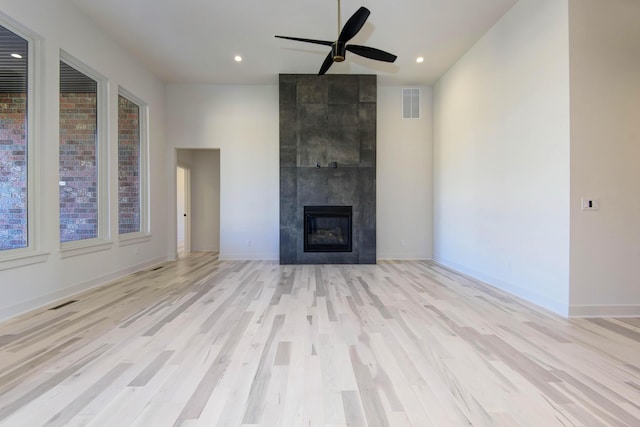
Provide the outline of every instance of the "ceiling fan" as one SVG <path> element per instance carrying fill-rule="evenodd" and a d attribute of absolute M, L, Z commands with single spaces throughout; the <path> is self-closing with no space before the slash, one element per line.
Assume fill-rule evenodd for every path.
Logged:
<path fill-rule="evenodd" d="M 275 37 L 285 39 L 329 46 L 331 46 L 331 50 L 325 59 L 318 74 L 323 76 L 334 62 L 341 62 L 345 60 L 346 50 L 360 56 L 375 60 L 393 63 L 396 60 L 397 56 L 381 50 L 365 46 L 350 44 L 346 44 L 361 30 L 371 12 L 367 8 L 361 7 L 348 19 L 343 28 L 341 28 L 340 15 L 340 0 L 338 0 L 338 37 L 336 41 L 327 41 L 275 35 Z"/>

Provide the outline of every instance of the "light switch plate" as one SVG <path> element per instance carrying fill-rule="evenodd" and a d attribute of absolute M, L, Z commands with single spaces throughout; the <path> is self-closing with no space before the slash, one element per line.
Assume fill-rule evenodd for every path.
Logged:
<path fill-rule="evenodd" d="M 597 199 L 583 197 L 581 200 L 581 209 L 584 211 L 598 211 L 599 209 L 599 200 Z"/>

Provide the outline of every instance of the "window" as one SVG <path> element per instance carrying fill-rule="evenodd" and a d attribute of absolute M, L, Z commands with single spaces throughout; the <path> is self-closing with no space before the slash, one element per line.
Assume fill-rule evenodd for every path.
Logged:
<path fill-rule="evenodd" d="M 29 185 L 28 160 L 29 146 L 27 137 L 29 124 L 28 105 L 28 75 L 29 41 L 0 25 L 0 196 L 0 247 L 2 251 L 29 247 Z"/>
<path fill-rule="evenodd" d="M 118 227 L 120 236 L 132 237 L 136 233 L 147 233 L 147 228 L 145 195 L 146 167 L 146 137 L 145 133 L 146 127 L 145 117 L 146 107 L 132 95 L 121 89 L 118 98 Z"/>
<path fill-rule="evenodd" d="M 86 242 L 72 247 L 88 246 L 94 244 L 90 239 L 106 239 L 108 229 L 107 198 L 104 176 L 106 172 L 106 139 L 102 134 L 104 120 L 102 104 L 105 91 L 105 80 L 64 53 L 60 62 L 60 132 L 59 157 L 60 235 L 63 250 L 71 248 L 64 243 L 75 242 Z"/>
<path fill-rule="evenodd" d="M 0 13 L 0 270 L 12 268 L 45 261 L 49 255 L 38 248 L 41 237 L 39 233 L 40 215 L 36 205 L 37 198 L 35 193 L 39 175 L 38 158 L 34 150 L 39 128 L 39 120 L 35 103 L 35 93 L 39 83 L 37 69 L 40 65 L 34 61 L 40 51 L 40 41 L 33 33 Z"/>

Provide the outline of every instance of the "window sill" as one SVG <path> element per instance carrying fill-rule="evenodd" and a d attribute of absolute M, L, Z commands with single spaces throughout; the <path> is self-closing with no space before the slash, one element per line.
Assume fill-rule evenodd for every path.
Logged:
<path fill-rule="evenodd" d="M 125 234 L 119 235 L 118 243 L 119 247 L 127 246 L 151 241 L 152 236 L 149 234 L 132 233 L 130 234 Z"/>
<path fill-rule="evenodd" d="M 48 252 L 25 250 L 27 251 L 17 250 L 12 255 L 0 256 L 0 270 L 6 270 L 39 263 L 45 262 L 49 256 Z"/>
<path fill-rule="evenodd" d="M 90 239 L 88 240 L 62 243 L 60 247 L 60 258 L 67 258 L 95 252 L 104 251 L 111 249 L 113 245 L 113 242 L 99 239 Z"/>

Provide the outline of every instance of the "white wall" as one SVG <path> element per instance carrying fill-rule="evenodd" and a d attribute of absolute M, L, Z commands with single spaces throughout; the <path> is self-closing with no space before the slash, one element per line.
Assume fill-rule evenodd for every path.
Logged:
<path fill-rule="evenodd" d="M 37 130 L 36 152 L 32 154 L 38 157 L 36 208 L 42 219 L 36 232 L 40 239 L 40 249 L 50 254 L 43 263 L 0 271 L 0 319 L 34 308 L 166 259 L 167 190 L 164 184 L 167 180 L 164 128 L 165 116 L 164 105 L 164 85 L 135 59 L 97 29 L 95 25 L 66 1 L 58 0 L 38 1 L 2 0 L 0 10 L 13 20 L 40 36 L 42 41 L 41 55 L 37 58 L 41 71 L 37 83 L 38 97 L 36 107 L 40 115 Z M 109 79 L 109 184 L 110 188 L 109 207 L 112 247 L 108 250 L 61 259 L 59 250 L 58 195 L 59 86 L 58 81 L 60 53 L 61 49 Z M 117 86 L 121 86 L 148 104 L 150 113 L 149 164 L 150 178 L 151 240 L 123 247 L 117 242 Z"/>
<path fill-rule="evenodd" d="M 277 86 L 239 86 L 170 84 L 167 90 L 168 119 L 167 124 L 168 145 L 178 148 L 220 148 L 220 259 L 279 259 L 279 102 Z M 422 88 L 422 103 L 423 119 L 413 121 L 401 120 L 401 87 L 378 87 L 377 159 L 378 165 L 377 189 L 378 211 L 378 257 L 402 259 L 431 258 L 431 92 L 429 88 Z"/>
<path fill-rule="evenodd" d="M 192 251 L 219 251 L 220 227 L 220 150 L 195 150 L 192 174 L 192 182 L 191 189 Z"/>
<path fill-rule="evenodd" d="M 637 269 L 640 262 L 640 5 L 638 1 L 616 0 L 570 0 L 571 83 L 571 315 L 640 315 L 640 288 Z M 580 206 L 580 197 L 597 198 L 601 204 L 598 212 L 583 212 Z"/>
<path fill-rule="evenodd" d="M 436 84 L 434 100 L 434 259 L 561 314 L 567 315 L 569 299 L 569 113 L 568 6 L 567 0 L 521 0 Z"/>
<path fill-rule="evenodd" d="M 378 86 L 377 113 L 377 258 L 382 259 L 432 259 L 432 178 L 433 174 L 432 163 L 433 138 L 432 109 L 433 90 L 429 87 L 420 87 L 420 119 L 402 119 L 402 87 L 386 87 Z"/>
<path fill-rule="evenodd" d="M 220 150 L 220 259 L 279 259 L 279 135 L 278 86 L 238 86 L 173 84 L 167 86 L 167 141 L 172 148 L 215 148 Z M 171 166 L 175 169 L 175 158 Z"/>

